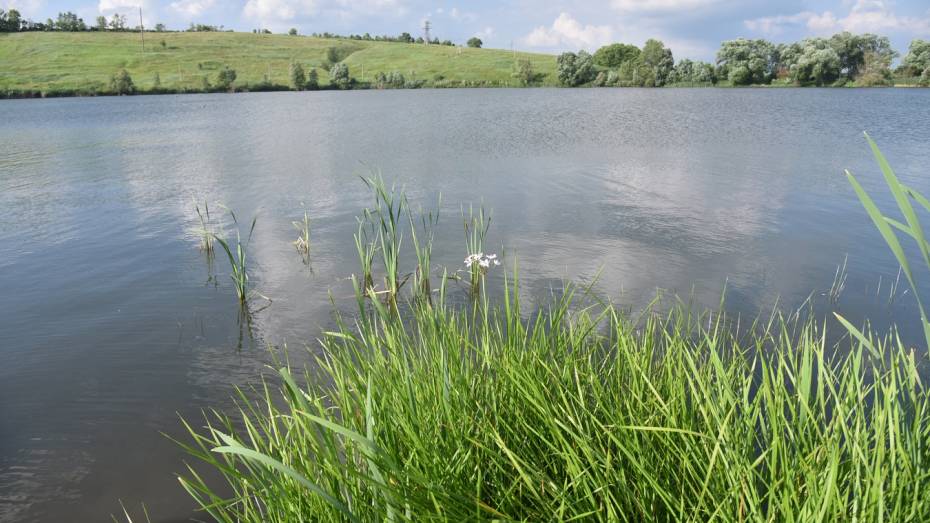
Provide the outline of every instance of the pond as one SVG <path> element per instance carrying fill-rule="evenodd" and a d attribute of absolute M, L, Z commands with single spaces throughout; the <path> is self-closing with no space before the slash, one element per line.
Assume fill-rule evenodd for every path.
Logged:
<path fill-rule="evenodd" d="M 144 501 L 156 522 L 185 521 L 194 507 L 173 476 L 183 470 L 183 452 L 165 436 L 184 437 L 179 416 L 196 421 L 200 408 L 230 406 L 234 387 L 254 383 L 272 359 L 269 345 L 300 354 L 333 322 L 333 308 L 351 312 L 356 220 L 372 196 L 359 177 L 377 171 L 404 188 L 414 208 L 442 206 L 434 256 L 437 269 L 459 270 L 466 255 L 461 212 L 482 205 L 494 214 L 487 240 L 509 271 L 517 263 L 523 294 L 540 306 L 567 281 L 592 283 L 599 294 L 636 312 L 659 292 L 681 295 L 702 307 L 716 307 L 726 287 L 726 310 L 750 318 L 811 303 L 825 322 L 835 308 L 857 324 L 867 317 L 881 330 L 894 321 L 909 342 L 921 339 L 912 295 L 903 281 L 895 288 L 897 267 L 842 174 L 849 167 L 886 210 L 893 204 L 861 131 L 873 135 L 905 183 L 930 193 L 930 90 L 707 89 L 451 90 L 278 93 L 0 101 L 0 395 L 0 521 L 100 521 L 119 511 L 119 499 L 134 510 Z M 224 258 L 210 265 L 197 245 L 195 201 L 207 201 L 217 222 L 229 223 L 223 204 L 244 222 L 258 218 L 249 251 L 255 287 L 273 302 L 243 325 Z M 305 209 L 313 220 L 310 263 L 306 265 L 292 244 Z M 827 295 L 846 256 L 846 286 L 834 304 Z M 505 268 L 496 268 L 490 286 L 500 285 Z"/>

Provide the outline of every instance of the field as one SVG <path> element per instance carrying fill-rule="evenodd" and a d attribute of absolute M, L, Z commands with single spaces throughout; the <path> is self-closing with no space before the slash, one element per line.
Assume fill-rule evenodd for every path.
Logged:
<path fill-rule="evenodd" d="M 321 86 L 328 84 L 328 74 L 323 70 L 327 49 L 337 48 L 340 57 L 349 67 L 351 76 L 361 82 L 372 81 L 377 73 L 401 72 L 408 79 L 425 80 L 428 85 L 452 86 L 471 85 L 503 86 L 519 84 L 512 74 L 515 59 L 530 59 L 537 73 L 544 74 L 541 85 L 555 85 L 555 56 L 490 49 L 477 49 L 445 46 L 243 33 L 204 33 L 182 32 L 145 33 L 145 53 L 142 53 L 140 33 L 48 33 L 0 33 L 0 92 L 30 91 L 47 94 L 91 94 L 106 90 L 111 76 L 121 68 L 127 69 L 137 89 L 149 90 L 154 87 L 156 73 L 164 90 L 202 90 L 205 78 L 213 83 L 217 71 L 228 65 L 237 72 L 236 86 L 241 87 L 263 83 L 287 85 L 289 63 L 295 59 L 307 68 L 318 67 Z"/>

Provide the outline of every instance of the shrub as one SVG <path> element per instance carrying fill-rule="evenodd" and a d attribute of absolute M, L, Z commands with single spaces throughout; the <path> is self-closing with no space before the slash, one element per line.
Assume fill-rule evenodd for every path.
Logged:
<path fill-rule="evenodd" d="M 224 68 L 218 71 L 216 75 L 216 79 L 217 87 L 224 90 L 233 90 L 233 85 L 237 77 L 237 74 L 235 70 L 228 67 L 229 66 L 224 66 Z"/>
<path fill-rule="evenodd" d="M 352 81 L 349 73 L 349 69 L 347 65 L 343 63 L 336 63 L 330 70 L 330 84 L 339 89 L 346 89 L 351 85 Z"/>
<path fill-rule="evenodd" d="M 467 46 L 471 48 L 481 48 L 483 44 L 482 40 L 477 37 L 473 37 L 467 40 Z"/>
<path fill-rule="evenodd" d="M 602 87 L 606 85 L 607 80 L 607 76 L 605 72 L 600 71 L 592 82 L 595 87 Z"/>
<path fill-rule="evenodd" d="M 305 84 L 305 88 L 309 90 L 317 90 L 319 87 L 319 77 L 318 72 L 316 68 L 311 68 L 308 73 Z"/>
<path fill-rule="evenodd" d="M 289 76 L 291 88 L 297 91 L 305 89 L 307 81 L 304 70 L 301 64 L 295 61 L 291 61 L 289 68 Z"/>
<path fill-rule="evenodd" d="M 558 56 L 557 61 L 558 79 L 563 85 L 572 86 L 577 86 L 589 82 L 594 79 L 596 73 L 594 67 L 591 55 L 585 51 L 580 51 L 576 54 L 571 52 L 565 52 Z"/>
<path fill-rule="evenodd" d="M 515 64 L 514 71 L 512 75 L 514 78 L 518 79 L 522 86 L 527 86 L 532 85 L 539 81 L 540 76 L 535 71 L 530 60 L 528 59 L 520 59 Z"/>
<path fill-rule="evenodd" d="M 131 77 L 126 69 L 121 69 L 110 78 L 110 90 L 119 95 L 125 95 L 132 94 L 135 89 L 133 81 Z"/>

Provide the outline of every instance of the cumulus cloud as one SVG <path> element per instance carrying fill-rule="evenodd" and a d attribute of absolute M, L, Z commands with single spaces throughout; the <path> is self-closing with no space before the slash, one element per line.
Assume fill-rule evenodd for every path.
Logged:
<path fill-rule="evenodd" d="M 583 25 L 567 13 L 563 12 L 558 16 L 550 27 L 539 26 L 523 38 L 523 43 L 531 47 L 556 48 L 561 47 L 582 48 L 591 50 L 612 41 L 613 32 L 610 26 L 604 25 Z"/>
<path fill-rule="evenodd" d="M 169 4 L 169 7 L 176 12 L 191 17 L 197 17 L 215 5 L 215 0 L 179 0 Z"/>
<path fill-rule="evenodd" d="M 721 2 L 723 0 L 612 0 L 611 7 L 619 11 L 626 12 L 663 12 L 692 10 L 704 8 Z"/>
<path fill-rule="evenodd" d="M 890 3 L 884 0 L 857 0 L 846 16 L 839 17 L 830 11 L 820 12 L 804 11 L 791 15 L 783 15 L 746 20 L 744 24 L 748 29 L 768 35 L 776 35 L 788 28 L 804 27 L 813 32 L 826 34 L 841 31 L 848 31 L 856 33 L 868 32 L 897 31 L 914 34 L 930 34 L 930 14 L 924 17 L 898 16 L 893 10 Z"/>

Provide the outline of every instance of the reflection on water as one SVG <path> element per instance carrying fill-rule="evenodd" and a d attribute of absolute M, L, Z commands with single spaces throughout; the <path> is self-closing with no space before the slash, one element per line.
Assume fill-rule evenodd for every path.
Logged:
<path fill-rule="evenodd" d="M 158 522 L 184 519 L 192 507 L 172 476 L 183 467 L 181 454 L 160 432 L 180 437 L 178 414 L 193 418 L 205 406 L 228 406 L 232 386 L 250 383 L 273 360 L 265 346 L 287 346 L 298 353 L 332 322 L 333 305 L 351 312 L 355 216 L 371 199 L 357 176 L 375 168 L 405 187 L 415 207 L 444 201 L 434 255 L 437 266 L 459 269 L 465 254 L 460 205 L 483 204 L 494 212 L 487 245 L 518 265 L 528 308 L 543 303 L 561 280 L 598 281 L 597 290 L 606 298 L 636 309 L 662 289 L 693 296 L 700 304 L 715 306 L 726 283 L 730 310 L 753 316 L 777 303 L 794 308 L 812 294 L 825 317 L 836 266 L 849 254 L 847 285 L 836 306 L 852 319 L 871 318 L 883 327 L 894 317 L 912 340 L 917 333 L 911 296 L 886 299 L 897 268 L 840 173 L 849 166 L 884 205 L 890 203 L 860 132 L 868 129 L 907 184 L 927 192 L 926 165 L 930 164 L 930 92 L 922 90 L 541 90 L 296 93 L 9 101 L 0 102 L 0 289 L 0 521 L 99 520 L 118 510 L 119 498 L 132 508 L 144 500 Z M 226 203 L 242 220 L 259 218 L 250 251 L 255 287 L 274 302 L 244 323 L 221 255 L 211 268 L 189 230 L 197 221 L 192 199 Z M 292 221 L 300 220 L 309 207 L 313 230 L 310 265 L 294 250 Z"/>

